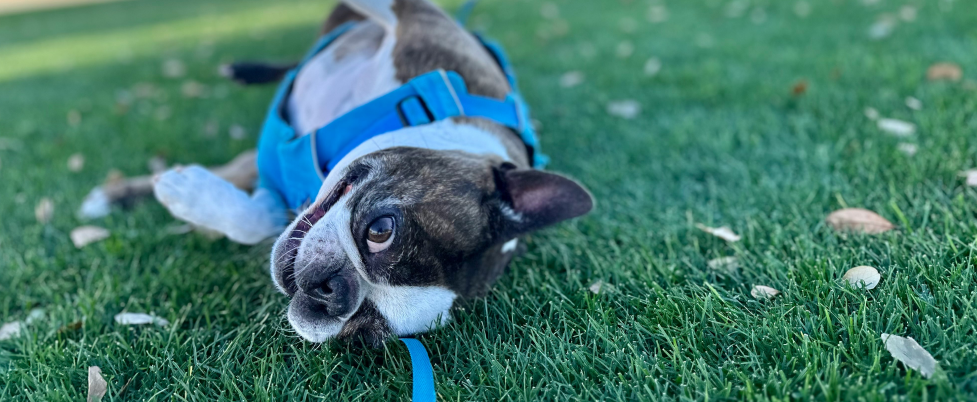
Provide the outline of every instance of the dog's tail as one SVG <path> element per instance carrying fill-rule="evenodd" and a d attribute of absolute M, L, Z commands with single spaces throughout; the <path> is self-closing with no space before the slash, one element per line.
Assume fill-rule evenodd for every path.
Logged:
<path fill-rule="evenodd" d="M 392 8 L 396 0 L 342 0 L 346 5 L 380 25 L 389 32 L 393 32 L 397 25 L 398 20 L 397 16 Z"/>

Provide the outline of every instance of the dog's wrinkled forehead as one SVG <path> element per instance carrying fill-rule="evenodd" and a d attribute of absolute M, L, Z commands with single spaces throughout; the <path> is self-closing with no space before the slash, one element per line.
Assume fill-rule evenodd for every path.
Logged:
<path fill-rule="evenodd" d="M 408 249 L 404 252 L 412 252 L 412 258 L 424 258 L 423 251 L 435 252 L 442 257 L 459 257 L 483 247 L 491 240 L 489 229 L 492 209 L 485 198 L 496 191 L 491 158 L 458 152 L 434 151 L 424 149 L 400 147 L 377 152 L 361 159 L 350 168 L 351 174 L 362 174 L 361 178 L 356 179 L 355 191 L 350 194 L 351 219 L 355 234 L 357 222 L 366 222 L 385 213 L 398 215 L 398 234 L 402 241 L 396 243 Z M 434 261 L 415 261 L 418 266 Z"/>

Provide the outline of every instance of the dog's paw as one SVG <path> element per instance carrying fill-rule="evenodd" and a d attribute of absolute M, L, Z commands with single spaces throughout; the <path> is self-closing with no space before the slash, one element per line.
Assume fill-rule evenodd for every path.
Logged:
<path fill-rule="evenodd" d="M 158 201 L 162 204 L 177 218 L 204 227 L 219 230 L 215 225 L 215 220 L 221 212 L 221 199 L 233 198 L 236 192 L 242 193 L 229 183 L 202 167 L 194 166 L 173 168 L 162 173 L 154 178 L 154 193 Z"/>
<path fill-rule="evenodd" d="M 196 165 L 183 168 L 174 168 L 166 171 L 154 178 L 154 192 L 157 199 L 163 205 L 177 218 L 201 227 L 222 233 L 233 241 L 244 244 L 255 244 L 280 232 L 282 225 L 275 219 L 277 215 L 271 210 L 274 206 L 257 202 L 235 186 L 202 167 Z"/>

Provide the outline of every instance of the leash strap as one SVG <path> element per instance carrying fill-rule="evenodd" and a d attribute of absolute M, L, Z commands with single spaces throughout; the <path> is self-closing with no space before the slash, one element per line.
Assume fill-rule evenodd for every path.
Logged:
<path fill-rule="evenodd" d="M 433 369 L 426 350 L 422 343 L 416 339 L 408 338 L 399 338 L 407 346 L 411 360 L 413 383 L 413 387 L 412 398 L 413 402 L 436 402 L 436 397 L 434 382 Z"/>

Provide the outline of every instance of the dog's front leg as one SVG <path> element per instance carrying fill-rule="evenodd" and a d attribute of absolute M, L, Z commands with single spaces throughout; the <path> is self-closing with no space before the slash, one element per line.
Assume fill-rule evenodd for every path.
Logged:
<path fill-rule="evenodd" d="M 259 188 L 250 196 L 230 182 L 200 166 L 195 165 L 187 167 L 171 169 L 154 178 L 153 190 L 157 199 L 177 218 L 224 234 L 233 241 L 245 244 L 255 244 L 265 239 L 276 236 L 283 231 L 287 223 L 286 207 L 279 201 L 278 197 L 267 190 Z"/>

